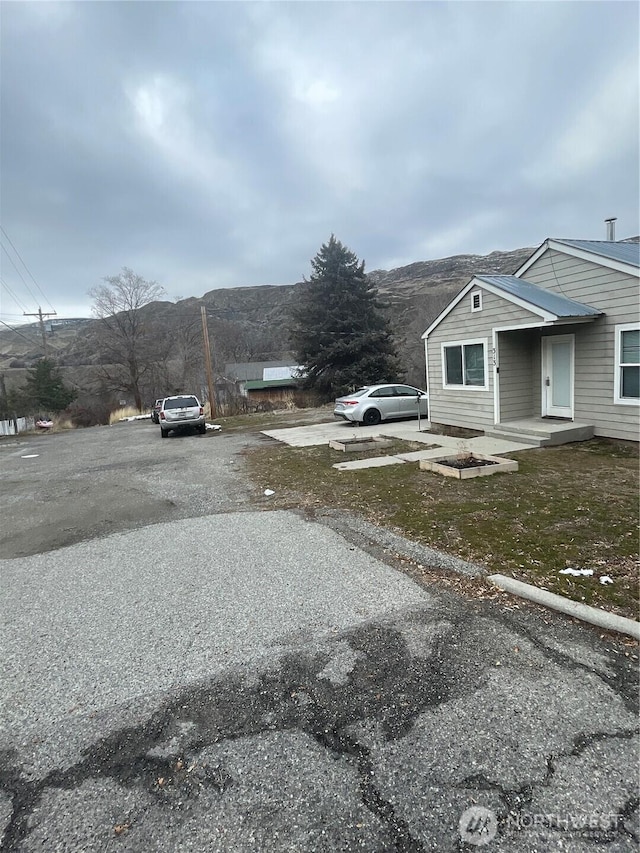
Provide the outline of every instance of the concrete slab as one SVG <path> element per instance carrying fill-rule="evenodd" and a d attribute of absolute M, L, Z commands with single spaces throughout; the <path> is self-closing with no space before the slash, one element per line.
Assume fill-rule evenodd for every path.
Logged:
<path fill-rule="evenodd" d="M 301 427 L 287 428 L 263 431 L 263 434 L 294 447 L 316 446 L 324 444 L 328 444 L 329 440 L 336 439 L 352 438 L 359 435 L 368 436 L 382 434 L 378 427 L 355 427 L 345 422 L 332 421 L 325 423 L 315 424 Z"/>
<path fill-rule="evenodd" d="M 316 446 L 326 444 L 332 440 L 338 440 L 347 438 L 381 436 L 432 445 L 437 447 L 424 450 L 336 463 L 333 467 L 339 470 L 357 470 L 369 467 L 378 467 L 409 462 L 416 462 L 442 455 L 442 449 L 456 453 L 462 448 L 479 453 L 490 455 L 504 455 L 521 450 L 532 449 L 534 445 L 522 442 L 484 436 L 465 439 L 431 433 L 427 431 L 419 431 L 416 420 L 384 423 L 376 426 L 355 426 L 345 422 L 337 421 L 292 428 L 263 431 L 263 434 L 294 447 Z"/>
<path fill-rule="evenodd" d="M 333 467 L 339 470 L 356 470 L 375 467 L 381 467 L 398 464 L 405 464 L 408 460 L 397 456 L 386 456 L 376 457 L 334 464 Z"/>
<path fill-rule="evenodd" d="M 292 446 L 299 447 L 321 445 L 327 443 L 331 440 L 339 440 L 347 438 L 379 436 L 389 437 L 429 444 L 434 443 L 434 435 L 425 430 L 427 422 L 421 421 L 422 431 L 418 431 L 418 425 L 417 420 L 387 422 L 374 426 L 353 425 L 344 421 L 335 421 L 299 427 L 265 430 L 263 434 Z M 449 439 L 455 447 L 457 439 Z M 436 436 L 439 442 L 442 436 Z"/>
<path fill-rule="evenodd" d="M 429 431 L 427 422 L 423 421 L 421 423 L 422 430 L 418 430 L 417 421 L 411 420 L 409 421 L 394 421 L 381 424 L 378 427 L 380 433 L 386 436 L 404 440 L 430 444 L 434 442 L 434 434 Z"/>
<path fill-rule="evenodd" d="M 379 467 L 386 465 L 399 464 L 405 462 L 418 462 L 423 459 L 429 459 L 442 456 L 442 447 L 437 447 L 427 450 L 410 452 L 380 457 L 376 457 L 334 464 L 333 467 L 339 470 L 357 470 L 369 467 Z"/>
<path fill-rule="evenodd" d="M 486 436 L 481 436 L 469 440 L 466 446 L 472 451 L 479 453 L 490 455 L 502 455 L 523 450 L 537 449 L 537 446 L 530 443 L 508 439 L 493 438 Z"/>
<path fill-rule="evenodd" d="M 399 458 L 409 462 L 419 462 L 420 460 L 441 457 L 443 452 L 443 448 L 440 446 L 420 451 L 415 451 L 396 454 Z"/>

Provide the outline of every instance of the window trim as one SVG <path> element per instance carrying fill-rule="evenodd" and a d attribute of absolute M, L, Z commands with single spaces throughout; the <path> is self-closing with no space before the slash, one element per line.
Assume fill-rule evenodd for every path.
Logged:
<path fill-rule="evenodd" d="M 622 333 L 626 331 L 640 331 L 640 323 L 635 322 L 633 323 L 619 324 L 615 325 L 615 353 L 614 376 L 614 404 L 619 405 L 636 406 L 640 406 L 640 398 L 625 398 L 621 396 L 622 386 L 622 366 L 636 366 L 636 363 L 621 363 L 622 345 Z"/>
<path fill-rule="evenodd" d="M 488 355 L 488 338 L 477 338 L 473 339 L 469 339 L 441 342 L 442 388 L 446 390 L 467 391 L 480 392 L 489 390 Z M 447 384 L 446 367 L 446 358 L 445 349 L 458 346 L 462 347 L 462 352 L 463 380 L 464 378 L 464 346 L 482 344 L 483 351 L 484 385 L 454 384 Z"/>
<path fill-rule="evenodd" d="M 472 313 L 476 313 L 482 311 L 482 291 L 478 289 L 479 290 L 472 290 L 470 294 L 470 298 L 471 310 Z M 474 307 L 474 297 L 479 296 L 479 303 L 478 307 Z"/>

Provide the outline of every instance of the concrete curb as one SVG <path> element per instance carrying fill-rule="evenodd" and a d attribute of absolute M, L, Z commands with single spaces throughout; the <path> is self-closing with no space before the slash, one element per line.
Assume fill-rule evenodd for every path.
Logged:
<path fill-rule="evenodd" d="M 640 641 L 640 623 L 628 618 L 613 614 L 591 606 L 579 603 L 523 582 L 501 575 L 497 574 L 488 576 L 488 580 L 501 590 L 508 592 L 600 627 L 610 631 L 628 635 Z"/>

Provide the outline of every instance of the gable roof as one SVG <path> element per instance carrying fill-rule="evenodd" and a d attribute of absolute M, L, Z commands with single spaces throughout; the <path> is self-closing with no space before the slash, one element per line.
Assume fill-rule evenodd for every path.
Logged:
<path fill-rule="evenodd" d="M 480 275 L 473 278 L 447 306 L 424 333 L 421 339 L 426 339 L 429 335 L 472 289 L 479 286 L 541 317 L 542 321 L 551 323 L 581 318 L 588 320 L 601 315 L 601 311 L 592 307 L 547 290 L 514 275 Z"/>
<path fill-rule="evenodd" d="M 601 257 L 622 262 L 627 263 L 640 268 L 640 244 L 633 242 L 623 242 L 576 240 L 568 240 L 562 239 L 557 242 L 595 254 Z"/>
<path fill-rule="evenodd" d="M 554 249 L 565 254 L 582 259 L 629 274 L 638 276 L 640 272 L 640 244 L 628 241 L 599 241 L 547 238 L 542 244 L 515 272 L 516 277 L 522 276 L 548 249 Z"/>
<path fill-rule="evenodd" d="M 501 291 L 503 295 L 511 295 L 525 302 L 528 306 L 537 308 L 546 313 L 553 314 L 556 319 L 578 317 L 598 316 L 603 312 L 592 307 L 540 287 L 514 275 L 500 275 L 486 276 L 482 275 L 474 277 L 479 281 L 491 285 Z"/>

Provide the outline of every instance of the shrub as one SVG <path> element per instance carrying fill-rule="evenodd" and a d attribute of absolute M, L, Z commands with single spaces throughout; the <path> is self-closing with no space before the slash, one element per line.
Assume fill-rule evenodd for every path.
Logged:
<path fill-rule="evenodd" d="M 107 424 L 110 422 L 110 407 L 105 403 L 101 401 L 76 401 L 68 406 L 63 414 L 66 419 L 70 420 L 73 427 L 88 427 Z"/>

